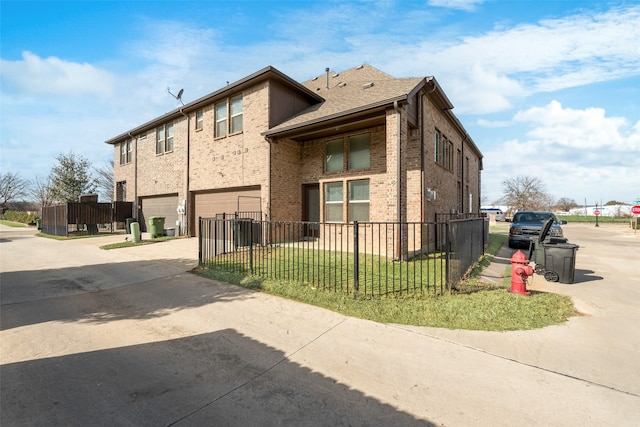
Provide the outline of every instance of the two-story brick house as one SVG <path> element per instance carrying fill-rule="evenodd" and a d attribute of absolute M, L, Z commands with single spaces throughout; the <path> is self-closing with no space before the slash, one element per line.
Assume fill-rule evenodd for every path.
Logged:
<path fill-rule="evenodd" d="M 396 79 L 368 65 L 363 65 L 340 73 L 328 72 L 301 84 L 271 66 L 107 141 L 115 147 L 115 200 L 136 201 L 139 222 L 151 216 L 166 216 L 166 225 L 180 224 L 182 232 L 197 235 L 197 218 L 237 212 L 260 212 L 260 217 L 272 220 L 338 222 L 364 221 L 413 222 L 432 221 L 436 212 L 479 212 L 482 154 L 452 111 L 453 107 L 434 77 Z"/>

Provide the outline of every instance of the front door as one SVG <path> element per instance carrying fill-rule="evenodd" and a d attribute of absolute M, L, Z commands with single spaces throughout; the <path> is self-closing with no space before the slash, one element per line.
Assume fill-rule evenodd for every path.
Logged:
<path fill-rule="evenodd" d="M 307 224 L 305 227 L 305 236 L 310 237 L 318 237 L 318 231 L 319 227 L 317 223 L 320 221 L 320 195 L 319 184 L 303 185 L 303 221 L 315 223 L 317 224 Z"/>

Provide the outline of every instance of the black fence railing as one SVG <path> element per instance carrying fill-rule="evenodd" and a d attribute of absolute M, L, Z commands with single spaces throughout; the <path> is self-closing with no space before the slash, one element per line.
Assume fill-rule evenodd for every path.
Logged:
<path fill-rule="evenodd" d="M 414 294 L 442 294 L 450 290 L 481 257 L 484 249 L 484 220 L 480 219 L 433 223 L 393 223 L 375 222 L 340 224 L 332 223 L 264 221 L 240 218 L 199 218 L 199 262 L 202 267 L 249 274 L 267 278 L 303 283 L 314 287 L 348 294 L 372 296 Z"/>

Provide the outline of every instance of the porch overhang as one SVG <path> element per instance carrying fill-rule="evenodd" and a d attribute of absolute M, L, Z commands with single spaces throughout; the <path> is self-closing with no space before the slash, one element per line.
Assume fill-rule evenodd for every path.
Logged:
<path fill-rule="evenodd" d="M 386 121 L 386 111 L 394 106 L 394 102 L 401 103 L 406 102 L 408 95 L 404 95 L 381 102 L 345 111 L 289 126 L 263 132 L 262 134 L 270 143 L 277 139 L 287 138 L 299 142 L 303 142 L 328 136 L 333 134 L 346 132 L 375 126 L 384 125 Z"/>

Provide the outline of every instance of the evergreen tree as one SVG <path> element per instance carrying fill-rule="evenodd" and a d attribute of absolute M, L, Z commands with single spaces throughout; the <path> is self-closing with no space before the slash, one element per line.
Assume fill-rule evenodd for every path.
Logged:
<path fill-rule="evenodd" d="M 84 157 L 71 152 L 68 154 L 61 154 L 56 157 L 57 163 L 52 169 L 50 176 L 50 196 L 52 199 L 62 203 L 69 202 L 78 202 L 80 195 L 94 192 L 95 188 L 95 182 L 90 173 L 91 163 Z"/>

